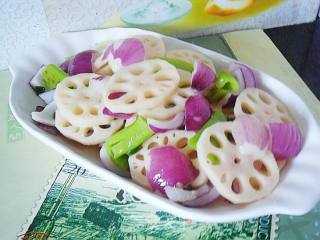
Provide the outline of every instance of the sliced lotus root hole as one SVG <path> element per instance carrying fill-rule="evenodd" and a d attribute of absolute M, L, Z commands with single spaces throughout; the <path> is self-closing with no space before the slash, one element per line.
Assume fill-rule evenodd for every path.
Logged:
<path fill-rule="evenodd" d="M 145 71 L 142 69 L 138 68 L 134 68 L 130 70 L 130 73 L 136 76 L 142 75 L 141 74 Z"/>
<path fill-rule="evenodd" d="M 255 189 L 257 191 L 262 190 L 262 188 L 261 184 L 258 179 L 254 177 L 250 177 L 249 180 L 249 182 L 253 189 Z"/>
<path fill-rule="evenodd" d="M 153 142 L 149 144 L 148 147 L 149 151 L 151 149 L 159 146 L 159 143 L 155 142 Z"/>
<path fill-rule="evenodd" d="M 207 159 L 210 161 L 206 161 L 209 163 L 213 165 L 219 165 L 221 162 L 220 158 L 215 154 L 214 153 L 210 153 L 207 155 Z"/>
<path fill-rule="evenodd" d="M 73 110 L 73 114 L 78 115 L 84 114 L 82 113 L 84 112 L 83 108 L 82 108 L 79 106 L 75 107 Z"/>
<path fill-rule="evenodd" d="M 83 96 L 83 99 L 86 100 L 90 100 L 90 97 L 88 96 Z"/>
<path fill-rule="evenodd" d="M 291 123 L 291 121 L 288 117 L 284 116 L 283 116 L 280 118 L 283 123 Z"/>
<path fill-rule="evenodd" d="M 66 121 L 64 121 L 63 126 L 64 127 L 70 127 L 71 126 L 70 122 Z"/>
<path fill-rule="evenodd" d="M 146 170 L 144 166 L 141 171 L 141 174 L 144 176 L 146 176 Z"/>
<path fill-rule="evenodd" d="M 224 130 L 224 134 L 226 138 L 231 144 L 235 145 L 235 141 L 233 136 L 230 130 L 226 130 L 225 132 Z"/>
<path fill-rule="evenodd" d="M 232 191 L 236 194 L 240 194 L 242 191 L 241 185 L 239 180 L 240 179 L 236 178 L 232 181 L 231 187 Z"/>
<path fill-rule="evenodd" d="M 279 112 L 281 113 L 285 113 L 285 109 L 281 106 L 279 105 L 276 106 L 278 107 L 276 107 Z"/>
<path fill-rule="evenodd" d="M 189 72 L 184 70 L 178 69 L 178 71 L 180 78 L 178 85 L 179 88 L 182 88 L 191 87 L 192 79 L 192 74 Z"/>
<path fill-rule="evenodd" d="M 182 149 L 186 147 L 188 143 L 188 138 L 185 137 L 180 139 L 176 142 L 176 146 L 178 149 Z"/>
<path fill-rule="evenodd" d="M 136 159 L 139 160 L 143 161 L 144 160 L 144 156 L 141 154 L 136 154 Z"/>
<path fill-rule="evenodd" d="M 91 107 L 89 111 L 91 115 L 97 116 L 98 114 L 98 109 L 94 107 Z"/>
<path fill-rule="evenodd" d="M 191 85 L 190 81 L 185 80 L 183 81 L 184 80 L 180 81 L 178 87 L 184 89 L 182 88 L 186 88 L 191 87 Z"/>
<path fill-rule="evenodd" d="M 136 98 L 132 97 L 131 97 L 125 100 L 126 105 L 127 104 L 134 104 L 136 102 Z"/>
<path fill-rule="evenodd" d="M 168 109 L 173 108 L 177 105 L 173 102 L 171 102 L 167 104 L 164 106 L 167 110 Z"/>
<path fill-rule="evenodd" d="M 236 157 L 234 160 L 234 164 L 239 164 L 241 162 L 240 158 Z"/>
<path fill-rule="evenodd" d="M 218 148 L 222 148 L 222 144 L 218 138 L 217 136 L 213 135 L 211 135 L 210 138 L 210 142 L 214 147 Z"/>
<path fill-rule="evenodd" d="M 106 129 L 110 128 L 111 125 L 109 124 L 103 124 L 105 125 L 100 125 L 98 126 L 102 129 Z M 114 118 L 114 120 L 115 120 L 115 119 Z"/>
<path fill-rule="evenodd" d="M 168 144 L 169 140 L 167 136 L 166 135 L 163 139 L 163 144 L 166 145 Z"/>
<path fill-rule="evenodd" d="M 144 94 L 144 96 L 146 99 L 150 99 L 155 97 L 155 94 L 154 93 L 150 91 L 146 91 Z"/>
<path fill-rule="evenodd" d="M 250 100 L 254 103 L 256 103 L 254 104 L 258 103 L 256 97 L 249 93 L 247 95 Z"/>
<path fill-rule="evenodd" d="M 153 74 L 159 73 L 158 72 L 162 69 L 161 68 L 160 66 L 155 66 L 152 70 Z"/>
<path fill-rule="evenodd" d="M 86 87 L 90 86 L 89 85 L 89 79 L 84 79 L 83 81 L 83 85 Z"/>
<path fill-rule="evenodd" d="M 121 97 L 127 93 L 125 92 L 112 92 L 114 93 L 110 93 L 108 96 L 108 99 L 112 100 L 117 99 Z"/>
<path fill-rule="evenodd" d="M 157 90 L 161 92 L 167 91 L 166 90 L 167 87 L 171 87 L 171 85 L 169 81 L 162 81 L 160 82 L 159 82 L 158 86 L 159 84 L 159 86 Z"/>
<path fill-rule="evenodd" d="M 191 150 L 190 153 L 189 151 L 187 155 L 189 158 L 190 159 L 192 160 L 197 158 L 197 151 L 193 150 Z"/>
<path fill-rule="evenodd" d="M 86 128 L 84 131 L 84 135 L 85 137 L 89 137 L 94 133 L 94 129 L 92 128 Z"/>
<path fill-rule="evenodd" d="M 76 133 L 79 132 L 80 128 L 78 127 L 76 127 L 75 130 Z"/>
<path fill-rule="evenodd" d="M 168 78 L 169 77 L 163 74 L 160 74 L 156 76 L 155 79 L 157 81 L 169 81 L 167 82 L 172 81 Z"/>
<path fill-rule="evenodd" d="M 259 97 L 261 100 L 263 102 L 268 105 L 272 104 L 271 103 L 271 100 L 270 99 L 267 95 L 263 93 L 259 93 Z"/>
<path fill-rule="evenodd" d="M 244 102 L 242 103 L 241 104 L 241 108 L 243 112 L 244 113 L 249 114 L 253 114 L 254 112 L 254 111 L 250 106 L 248 103 Z"/>
<path fill-rule="evenodd" d="M 181 96 L 183 98 L 187 99 L 189 96 L 186 92 L 180 91 L 179 90 L 178 95 Z"/>
<path fill-rule="evenodd" d="M 67 88 L 72 89 L 70 90 L 74 90 L 77 89 L 77 85 L 75 83 L 71 82 L 69 82 L 67 86 Z"/>
<path fill-rule="evenodd" d="M 114 81 L 117 83 L 126 83 L 129 81 L 123 78 L 119 78 Z"/>
<path fill-rule="evenodd" d="M 270 176 L 270 174 L 265 164 L 260 160 L 255 160 L 253 163 L 254 168 L 260 173 L 266 176 Z"/>

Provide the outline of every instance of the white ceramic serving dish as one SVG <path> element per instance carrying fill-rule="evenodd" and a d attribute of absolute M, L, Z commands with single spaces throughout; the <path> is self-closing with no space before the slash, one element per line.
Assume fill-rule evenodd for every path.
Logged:
<path fill-rule="evenodd" d="M 10 107 L 18 122 L 31 134 L 66 157 L 71 159 L 100 177 L 110 181 L 145 201 L 161 209 L 183 218 L 209 222 L 226 222 L 240 220 L 268 214 L 280 214 L 301 215 L 311 210 L 320 199 L 319 177 L 320 171 L 320 134 L 319 127 L 310 111 L 297 94 L 279 81 L 268 75 L 255 69 L 258 80 L 259 87 L 271 93 L 283 102 L 290 110 L 302 131 L 304 138 L 304 147 L 300 154 L 287 165 L 281 176 L 280 182 L 271 195 L 259 201 L 244 205 L 233 205 L 221 202 L 200 208 L 188 208 L 158 196 L 139 186 L 129 179 L 123 178 L 104 168 L 99 160 L 98 147 L 84 147 L 61 136 L 53 136 L 43 131 L 33 124 L 31 114 L 36 105 L 43 105 L 42 101 L 29 86 L 28 82 L 42 64 L 54 63 L 59 64 L 63 61 L 65 56 L 69 56 L 86 49 L 94 48 L 95 44 L 103 41 L 124 38 L 139 34 L 149 34 L 162 38 L 166 45 L 167 49 L 190 48 L 201 52 L 211 58 L 218 70 L 234 60 L 212 51 L 169 37 L 156 33 L 137 29 L 109 28 L 111 29 L 69 33 L 53 38 L 11 62 L 10 69 L 13 79 L 10 91 Z"/>

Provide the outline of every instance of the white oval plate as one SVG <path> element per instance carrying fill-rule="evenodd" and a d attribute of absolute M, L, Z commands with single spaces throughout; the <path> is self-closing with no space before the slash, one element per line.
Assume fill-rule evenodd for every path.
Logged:
<path fill-rule="evenodd" d="M 290 110 L 301 129 L 304 137 L 304 146 L 299 156 L 290 162 L 281 174 L 280 182 L 271 195 L 259 201 L 244 205 L 232 205 L 222 201 L 202 208 L 188 208 L 161 197 L 139 186 L 129 179 L 123 178 L 104 168 L 100 161 L 97 147 L 84 147 L 61 136 L 53 136 L 43 131 L 33 124 L 31 114 L 36 105 L 43 105 L 42 100 L 33 92 L 28 83 L 30 79 L 42 64 L 47 64 L 51 63 L 60 64 L 66 56 L 72 55 L 80 51 L 92 48 L 98 43 L 103 41 L 124 38 L 139 34 L 149 34 L 162 38 L 166 45 L 167 49 L 187 48 L 199 51 L 211 58 L 215 64 L 218 71 L 234 60 L 217 53 L 176 39 L 152 32 L 135 29 L 112 28 L 108 29 L 82 32 L 68 33 L 52 39 L 35 48 L 29 53 L 14 59 L 10 66 L 10 70 L 13 76 L 13 80 L 10 91 L 10 107 L 18 122 L 32 135 L 57 151 L 81 165 L 100 177 L 110 181 L 145 201 L 161 209 L 183 218 L 209 222 L 224 222 L 235 221 L 270 214 L 278 214 L 301 215 L 311 210 L 320 199 L 319 177 L 320 169 L 320 134 L 319 127 L 309 109 L 296 94 L 281 82 L 268 75 L 257 70 L 255 71 L 259 79 L 258 86 L 271 93 L 283 102 Z"/>

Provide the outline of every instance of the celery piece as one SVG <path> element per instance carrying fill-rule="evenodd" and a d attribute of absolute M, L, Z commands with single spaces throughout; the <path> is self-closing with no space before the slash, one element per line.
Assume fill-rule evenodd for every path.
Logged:
<path fill-rule="evenodd" d="M 64 71 L 54 64 L 50 64 L 46 66 L 42 74 L 44 87 L 45 87 L 46 91 L 56 88 L 57 84 L 63 80 L 65 78 L 69 76 L 68 74 L 64 72 Z"/>
<path fill-rule="evenodd" d="M 118 168 L 122 170 L 129 171 L 128 156 L 129 155 L 133 154 L 139 150 L 139 148 L 136 148 L 131 151 L 130 152 L 128 155 L 124 155 L 116 159 L 114 159 L 111 149 L 111 147 L 110 147 L 105 144 L 103 145 L 106 149 L 106 151 L 109 156 L 111 160 Z"/>
<path fill-rule="evenodd" d="M 128 156 L 129 155 L 124 155 L 116 159 L 112 159 L 111 157 L 111 160 L 118 168 L 122 170 L 129 171 Z"/>
<path fill-rule="evenodd" d="M 222 71 L 218 73 L 217 79 L 218 79 L 215 85 L 216 87 L 220 89 L 224 89 L 231 92 L 235 92 L 239 90 L 239 84 L 236 78 L 230 73 L 226 71 Z"/>
<path fill-rule="evenodd" d="M 116 159 L 115 160 L 112 156 L 111 148 L 109 147 L 105 144 L 104 145 L 105 149 L 106 147 L 106 151 L 109 156 L 111 160 L 114 164 L 117 167 L 122 170 L 129 171 L 128 156 L 126 155 L 124 155 Z"/>
<path fill-rule="evenodd" d="M 175 66 L 176 68 L 184 70 L 189 72 L 193 72 L 193 69 L 194 71 L 193 65 L 185 61 L 178 59 L 169 58 L 165 57 L 156 57 L 154 58 L 160 59 L 166 61 L 171 64 Z"/>
<path fill-rule="evenodd" d="M 218 73 L 216 81 L 214 87 L 207 92 L 206 96 L 210 103 L 216 103 L 223 99 L 226 95 L 230 93 L 234 93 L 238 91 L 240 87 L 239 83 L 235 77 L 230 73 L 226 71 L 222 71 Z"/>
<path fill-rule="evenodd" d="M 204 130 L 209 127 L 213 125 L 218 122 L 220 122 L 227 121 L 227 120 L 223 112 L 221 111 L 215 111 L 212 115 L 211 117 L 202 127 L 193 137 L 189 139 L 188 144 L 191 148 L 196 149 L 196 146 L 199 139 Z"/>
<path fill-rule="evenodd" d="M 134 123 L 127 127 L 116 133 L 106 140 L 106 145 L 112 159 L 117 159 L 124 155 L 129 155 L 135 149 L 142 144 L 154 134 L 152 130 L 149 127 L 147 123 L 143 118 L 139 116 Z"/>

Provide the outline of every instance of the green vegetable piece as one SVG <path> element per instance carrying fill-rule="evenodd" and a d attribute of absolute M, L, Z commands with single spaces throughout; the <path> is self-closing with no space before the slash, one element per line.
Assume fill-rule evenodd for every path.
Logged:
<path fill-rule="evenodd" d="M 226 95 L 230 93 L 234 93 L 238 91 L 240 87 L 239 83 L 235 77 L 230 73 L 226 71 L 222 71 L 218 73 L 216 81 L 214 87 L 209 90 L 206 94 L 206 96 L 210 103 L 216 103 L 223 99 Z"/>
<path fill-rule="evenodd" d="M 211 144 L 217 148 L 221 148 L 222 146 L 219 140 L 216 136 L 212 135 L 211 134 L 210 139 Z"/>
<path fill-rule="evenodd" d="M 44 86 L 45 86 L 46 91 L 56 88 L 57 84 L 59 83 L 65 78 L 69 76 L 68 74 L 64 72 L 64 71 L 54 64 L 50 64 L 48 65 L 47 65 L 42 74 Z"/>
<path fill-rule="evenodd" d="M 154 58 L 160 59 L 166 61 L 171 64 L 175 66 L 176 68 L 184 70 L 189 72 L 193 72 L 193 69 L 194 71 L 193 65 L 185 61 L 178 59 L 169 58 L 165 57 L 156 57 Z"/>
<path fill-rule="evenodd" d="M 104 145 L 106 149 L 107 154 L 109 155 L 111 160 L 118 168 L 122 170 L 129 171 L 128 156 L 128 155 L 124 155 L 116 159 L 110 156 L 112 156 L 111 147 L 110 147 L 105 144 Z M 129 155 L 132 155 L 133 154 L 139 150 L 139 148 L 136 148 L 129 152 Z"/>
<path fill-rule="evenodd" d="M 127 127 L 116 133 L 106 140 L 107 150 L 112 159 L 116 160 L 125 155 L 129 155 L 135 149 L 142 144 L 154 134 L 152 130 L 149 127 L 147 123 L 143 118 L 139 116 L 134 123 Z"/>
<path fill-rule="evenodd" d="M 106 149 L 107 154 L 109 155 L 111 160 L 118 168 L 122 170 L 129 171 L 128 156 L 126 155 L 124 155 L 116 159 L 115 159 L 112 157 L 111 148 L 106 145 L 104 145 Z"/>
<path fill-rule="evenodd" d="M 239 84 L 235 77 L 230 73 L 226 71 L 223 71 L 219 72 L 217 77 L 218 79 L 215 85 L 220 89 L 224 89 L 231 92 L 235 92 L 239 90 Z"/>
<path fill-rule="evenodd" d="M 209 127 L 219 122 L 227 121 L 227 120 L 223 112 L 221 111 L 215 111 L 212 115 L 211 117 L 202 127 L 193 137 L 189 139 L 188 144 L 191 148 L 196 149 L 196 146 L 199 139 L 204 130 Z"/>

